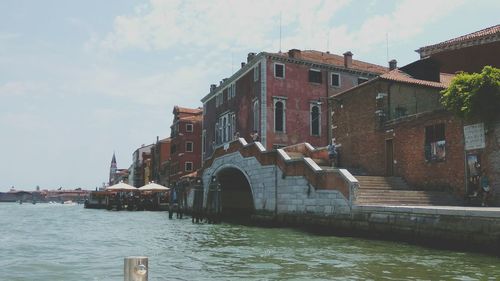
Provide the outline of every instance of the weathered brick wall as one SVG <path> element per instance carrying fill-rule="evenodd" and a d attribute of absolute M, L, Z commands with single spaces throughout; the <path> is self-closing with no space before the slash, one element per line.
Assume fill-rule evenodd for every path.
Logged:
<path fill-rule="evenodd" d="M 385 175 L 385 169 L 384 138 L 383 131 L 378 126 L 376 97 L 379 92 L 387 92 L 385 83 L 375 82 L 356 90 L 354 90 L 347 95 L 341 95 L 333 104 L 334 111 L 332 119 L 333 128 L 333 135 L 336 139 L 337 144 L 342 146 L 338 149 L 340 154 L 340 166 L 348 168 L 351 171 L 357 173 L 364 173 L 372 175 Z"/>
<path fill-rule="evenodd" d="M 487 155 L 487 166 L 489 173 L 490 185 L 492 188 L 493 199 L 495 206 L 500 206 L 500 121 L 495 124 L 491 125 L 491 126 L 486 135 L 486 143 L 487 147 L 485 151 L 486 151 Z"/>
<path fill-rule="evenodd" d="M 408 183 L 412 187 L 424 189 L 440 189 L 451 190 L 458 195 L 463 195 L 465 186 L 464 150 L 463 149 L 463 129 L 462 122 L 448 113 L 444 112 L 440 112 L 423 116 L 416 119 L 401 122 L 394 125 L 394 146 L 395 174 L 403 177 Z M 445 124 L 446 157 L 445 161 L 439 162 L 434 162 L 426 161 L 424 152 L 425 136 L 425 127 L 441 123 Z"/>
<path fill-rule="evenodd" d="M 406 111 L 406 115 L 412 115 L 421 112 L 426 112 L 434 110 L 441 109 L 442 107 L 439 101 L 440 96 L 438 89 L 418 87 L 417 87 L 399 83 L 391 85 L 390 90 L 391 95 L 390 98 L 390 114 L 391 118 L 397 118 L 396 112 L 396 108 L 404 108 Z"/>

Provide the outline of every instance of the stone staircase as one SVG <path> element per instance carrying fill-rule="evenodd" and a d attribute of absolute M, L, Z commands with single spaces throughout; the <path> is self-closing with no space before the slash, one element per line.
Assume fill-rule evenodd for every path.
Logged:
<path fill-rule="evenodd" d="M 360 205 L 430 205 L 453 206 L 460 205 L 460 202 L 452 195 L 446 192 L 438 191 L 433 191 L 411 190 L 404 180 L 398 177 L 359 176 L 355 176 L 359 182 L 359 188 L 355 204 Z"/>
<path fill-rule="evenodd" d="M 356 200 L 353 202 L 358 205 L 407 205 L 454 206 L 462 205 L 462 202 L 449 193 L 440 191 L 434 191 L 412 190 L 402 178 L 398 177 L 364 176 L 354 176 L 359 182 L 359 187 Z M 334 169 L 329 164 L 329 159 L 311 157 L 311 159 L 323 170 L 327 172 Z M 298 160 L 306 157 L 305 153 L 297 151 L 285 151 L 291 160 Z"/>

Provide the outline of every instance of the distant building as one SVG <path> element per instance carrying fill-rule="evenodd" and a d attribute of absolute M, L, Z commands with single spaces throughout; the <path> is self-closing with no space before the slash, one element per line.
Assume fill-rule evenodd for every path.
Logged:
<path fill-rule="evenodd" d="M 151 160 L 152 170 L 152 174 L 151 179 L 155 182 L 161 185 L 165 186 L 169 186 L 170 166 L 170 161 L 171 139 L 169 138 L 161 139 L 157 138 L 156 144 L 152 147 L 151 157 L 152 156 Z"/>
<path fill-rule="evenodd" d="M 250 141 L 257 138 L 267 150 L 307 141 L 314 146 L 326 146 L 330 139 L 330 124 L 327 102 L 329 96 L 360 84 L 388 71 L 386 67 L 352 59 L 353 53 L 347 52 L 342 56 L 324 52 L 293 49 L 286 53 L 248 53 L 247 62 L 241 64 L 241 68 L 230 77 L 221 81 L 219 85 L 211 84 L 210 91 L 203 99 L 203 159 L 211 156 L 215 148 L 222 146 L 238 136 Z"/>
<path fill-rule="evenodd" d="M 171 127 L 170 155 L 169 184 L 172 185 L 176 184 L 182 176 L 192 173 L 201 167 L 201 140 L 202 118 L 202 109 L 200 108 L 192 109 L 175 106 L 173 111 L 174 117 L 173 123 Z"/>
<path fill-rule="evenodd" d="M 114 184 L 117 170 L 117 166 L 115 154 L 114 152 L 113 154 L 110 166 L 109 178 L 108 185 L 110 185 L 110 186 Z"/>
<path fill-rule="evenodd" d="M 108 185 L 111 186 L 120 182 L 123 182 L 128 183 L 129 175 L 129 170 L 127 169 L 118 169 L 115 154 L 114 152 L 113 154 L 110 166 L 110 172 Z"/>
<path fill-rule="evenodd" d="M 154 144 L 148 145 L 143 145 L 139 148 L 135 150 L 133 154 L 132 171 L 132 177 L 133 181 L 128 183 L 136 187 L 140 187 L 145 185 L 145 160 L 149 159 L 151 154 L 151 149 Z"/>

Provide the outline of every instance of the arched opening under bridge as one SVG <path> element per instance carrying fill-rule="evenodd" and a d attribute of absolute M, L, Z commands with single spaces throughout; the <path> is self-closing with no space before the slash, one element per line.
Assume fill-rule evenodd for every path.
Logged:
<path fill-rule="evenodd" d="M 221 170 L 217 173 L 217 179 L 221 188 L 221 216 L 226 219 L 235 218 L 249 218 L 255 211 L 254 203 L 251 186 L 243 172 L 236 168 L 229 167 Z"/>

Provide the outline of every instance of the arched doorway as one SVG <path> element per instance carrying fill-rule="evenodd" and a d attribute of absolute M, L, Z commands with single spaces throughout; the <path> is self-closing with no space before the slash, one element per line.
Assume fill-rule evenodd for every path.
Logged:
<path fill-rule="evenodd" d="M 238 168 L 228 167 L 217 172 L 217 181 L 219 182 L 221 190 L 221 216 L 226 219 L 235 218 L 248 218 L 253 214 L 255 209 L 251 187 L 245 175 Z"/>

